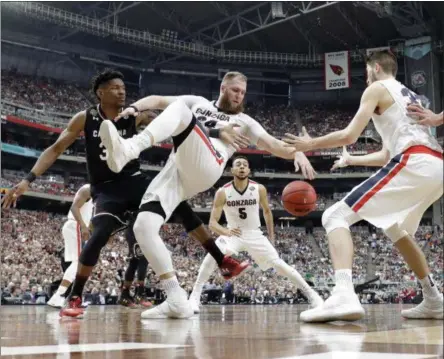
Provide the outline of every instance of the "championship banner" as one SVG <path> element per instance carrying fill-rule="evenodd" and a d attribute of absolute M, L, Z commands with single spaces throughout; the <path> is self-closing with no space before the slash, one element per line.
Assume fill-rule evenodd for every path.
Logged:
<path fill-rule="evenodd" d="M 324 63 L 325 69 L 325 90 L 333 90 L 345 88 L 349 88 L 351 83 L 350 78 L 350 57 L 348 51 L 340 51 L 342 52 L 325 53 L 325 59 Z"/>
<path fill-rule="evenodd" d="M 423 107 L 427 108 L 431 107 L 433 108 L 437 106 L 437 96 L 439 99 L 439 94 L 437 92 L 435 81 L 435 68 L 436 63 L 432 51 L 430 38 L 425 37 L 420 39 L 407 40 L 405 43 L 404 57 L 405 65 L 405 85 L 418 95 Z M 431 133 L 436 134 L 436 129 L 433 128 Z"/>

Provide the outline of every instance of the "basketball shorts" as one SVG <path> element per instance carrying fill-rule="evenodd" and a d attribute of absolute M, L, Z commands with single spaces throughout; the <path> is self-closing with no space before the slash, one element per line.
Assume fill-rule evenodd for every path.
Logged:
<path fill-rule="evenodd" d="M 80 225 L 78 225 L 77 221 L 73 220 L 69 220 L 62 226 L 62 234 L 64 241 L 64 261 L 67 262 L 78 261 L 82 246 L 82 240 L 81 236 Z"/>
<path fill-rule="evenodd" d="M 200 123 L 194 117 L 186 130 L 179 135 L 173 138 L 174 148 L 165 166 L 153 180 L 147 189 L 141 203 L 141 210 L 143 210 L 145 204 L 151 202 L 160 202 L 163 210 L 166 216 L 165 221 L 169 219 L 173 212 L 180 203 L 212 187 L 222 175 L 226 164 L 229 158 L 224 144 L 219 139 L 210 139 L 206 134 Z"/>
<path fill-rule="evenodd" d="M 229 255 L 235 254 L 236 255 L 244 251 L 249 253 L 252 258 L 263 271 L 267 270 L 273 266 L 273 261 L 279 259 L 279 254 L 267 238 L 263 235 L 261 231 L 244 232 L 242 238 L 233 236 L 234 237 L 220 236 L 216 241 L 216 243 L 222 252 Z"/>
<path fill-rule="evenodd" d="M 128 219 L 128 215 L 132 212 L 138 211 L 141 200 L 151 180 L 142 174 L 138 174 L 120 180 L 107 182 L 92 186 L 91 191 L 94 205 L 93 218 L 98 216 L 107 215 L 115 217 L 121 224 L 123 228 L 127 226 Z"/>
<path fill-rule="evenodd" d="M 354 188 L 342 201 L 351 209 L 349 219 L 350 225 L 364 219 L 377 227 L 385 230 L 395 225 L 413 236 L 417 229 L 424 212 L 437 200 L 443 195 L 443 158 L 441 153 L 432 150 L 424 146 L 412 146 L 403 153 L 396 156 L 385 166 L 364 182 Z"/>

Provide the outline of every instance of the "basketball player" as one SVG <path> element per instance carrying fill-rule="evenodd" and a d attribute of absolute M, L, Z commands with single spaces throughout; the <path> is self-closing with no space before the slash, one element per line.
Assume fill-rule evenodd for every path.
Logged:
<path fill-rule="evenodd" d="M 225 75 L 221 84 L 219 99 L 214 102 L 195 96 L 168 97 L 150 96 L 138 101 L 122 112 L 119 116 L 135 115 L 140 111 L 151 109 L 165 109 L 162 114 L 150 123 L 140 134 L 129 139 L 125 139 L 119 135 L 111 121 L 102 122 L 99 134 L 108 153 L 107 162 L 111 170 L 118 172 L 130 161 L 138 158 L 142 151 L 172 136 L 174 148 L 165 166 L 151 183 L 144 196 L 134 227 L 136 238 L 153 269 L 159 276 L 168 299 L 160 305 L 141 314 L 143 318 L 163 318 L 167 317 L 184 318 L 192 316 L 193 311 L 188 301 L 186 292 L 179 286 L 168 250 L 158 234 L 161 227 L 181 202 L 213 186 L 221 176 L 228 160 L 235 153 L 236 147 L 220 139 L 223 128 L 237 125 L 239 132 L 260 148 L 280 157 L 293 160 L 297 168 L 301 167 L 307 178 L 314 178 L 314 171 L 306 157 L 302 154 L 285 147 L 283 142 L 276 139 L 267 133 L 260 124 L 243 112 L 243 102 L 246 91 L 247 78 L 239 72 L 230 72 Z M 209 129 L 209 138 L 206 134 L 205 128 Z M 220 258 L 214 257 L 219 264 Z"/>
<path fill-rule="evenodd" d="M 352 280 L 353 244 L 349 229 L 351 225 L 361 220 L 365 220 L 384 231 L 398 249 L 406 262 L 418 278 L 423 290 L 424 300 L 418 307 L 402 311 L 404 318 L 431 319 L 443 319 L 443 298 L 433 280 L 424 254 L 413 239 L 423 214 L 443 194 L 443 169 L 442 150 L 435 138 L 431 135 L 429 127 L 421 124 L 406 114 L 407 103 L 416 102 L 417 95 L 396 80 L 397 60 L 390 52 L 374 52 L 367 61 L 367 72 L 369 85 L 362 95 L 360 108 L 348 127 L 319 138 L 310 138 L 306 132 L 303 139 L 289 134 L 285 141 L 295 150 L 308 151 L 324 148 L 332 148 L 354 144 L 372 117 L 376 129 L 381 136 L 384 145 L 381 151 L 363 156 L 343 156 L 335 167 L 356 166 L 383 166 L 374 175 L 355 188 L 342 200 L 326 210 L 323 215 L 322 222 L 328 236 L 330 252 L 335 272 L 336 285 L 331 295 L 321 307 L 309 310 L 301 314 L 301 319 L 306 322 L 317 322 L 339 320 L 356 320 L 363 317 L 364 311 L 354 291 Z"/>
<path fill-rule="evenodd" d="M 313 306 L 319 306 L 324 302 L 321 298 L 305 281 L 298 272 L 283 261 L 272 244 L 275 240 L 273 216 L 268 201 L 266 187 L 249 179 L 250 170 L 247 158 L 237 155 L 233 160 L 231 172 L 233 176 L 233 181 L 220 188 L 216 194 L 210 219 L 210 229 L 221 236 L 215 241 L 224 253 L 237 254 L 243 251 L 249 252 L 252 257 L 262 270 L 275 269 L 279 275 L 290 278 L 293 283 L 304 292 Z M 213 258 L 207 254 L 202 264 L 190 298 L 194 313 L 199 313 L 200 298 L 203 286 L 207 281 L 217 266 Z M 265 237 L 260 229 L 261 224 L 259 209 L 261 205 L 270 241 Z M 227 229 L 218 223 L 223 211 L 227 220 Z"/>
<path fill-rule="evenodd" d="M 75 195 L 71 208 L 68 214 L 68 219 L 62 227 L 62 234 L 64 241 L 64 258 L 65 262 L 71 262 L 64 274 L 62 281 L 57 290 L 47 303 L 50 306 L 57 308 L 63 307 L 65 300 L 64 295 L 68 288 L 75 279 L 78 263 L 82 245 L 82 241 L 85 242 L 89 239 L 90 233 L 89 226 L 93 210 L 93 206 L 91 198 L 90 184 L 86 184 L 79 189 Z"/>
<path fill-rule="evenodd" d="M 134 211 L 138 209 L 141 200 L 150 180 L 141 174 L 139 159 L 130 160 L 118 174 L 109 169 L 107 164 L 108 152 L 101 142 L 99 135 L 100 124 L 108 118 L 114 119 L 121 111 L 125 103 L 126 92 L 122 73 L 112 70 L 106 70 L 94 78 L 92 89 L 98 100 L 98 104 L 76 114 L 54 144 L 49 147 L 42 153 L 29 174 L 17 185 L 10 190 L 2 199 L 2 207 L 6 208 L 16 203 L 17 198 L 27 191 L 31 183 L 48 169 L 57 159 L 83 132 L 85 136 L 86 158 L 92 197 L 94 202 L 94 210 L 91 222 L 93 227 L 92 233 L 80 255 L 76 277 L 66 303 L 60 314 L 64 316 L 79 317 L 83 316 L 82 301 L 82 294 L 85 284 L 98 260 L 101 250 L 112 235 L 126 226 L 125 215 L 126 211 Z M 177 216 L 185 222 L 185 228 L 193 238 L 199 240 L 208 252 L 222 259 L 218 262 L 221 268 L 230 276 L 239 274 L 244 268 L 241 264 L 229 257 L 224 257 L 198 217 L 192 211 L 187 202 L 182 202 L 177 210 Z M 117 122 L 111 124 L 125 139 L 137 134 L 137 125 L 150 123 L 153 117 L 151 112 L 143 112 L 136 116 L 130 115 L 124 116 Z M 235 140 L 240 137 L 233 133 L 227 137 Z"/>

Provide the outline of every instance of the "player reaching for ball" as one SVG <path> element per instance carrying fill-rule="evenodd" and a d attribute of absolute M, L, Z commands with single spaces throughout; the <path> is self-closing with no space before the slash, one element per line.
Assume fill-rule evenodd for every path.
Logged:
<path fill-rule="evenodd" d="M 442 149 L 427 127 L 406 113 L 406 106 L 412 102 L 418 103 L 418 96 L 395 79 L 397 68 L 397 59 L 389 52 L 374 52 L 367 61 L 368 88 L 363 93 L 359 110 L 349 125 L 345 129 L 317 138 L 290 136 L 285 140 L 294 150 L 307 151 L 325 148 L 334 148 L 354 143 L 372 118 L 376 128 L 382 139 L 383 147 L 381 151 L 363 156 L 349 156 L 345 151 L 334 167 L 344 167 L 348 165 L 365 166 L 383 166 L 374 175 L 355 188 L 343 199 L 326 210 L 322 217 L 322 223 L 327 232 L 331 257 L 335 271 L 335 287 L 330 298 L 321 307 L 303 312 L 300 318 L 306 322 L 317 322 L 339 320 L 356 320 L 363 317 L 364 311 L 354 290 L 352 279 L 353 245 L 349 227 L 360 220 L 365 220 L 384 231 L 386 235 L 390 238 L 418 279 L 422 287 L 424 299 L 420 305 L 402 312 L 402 317 L 416 319 L 443 319 L 443 297 L 433 280 L 424 254 L 415 241 L 414 236 L 424 212 L 443 195 L 443 162 Z"/>
<path fill-rule="evenodd" d="M 323 302 L 320 296 L 307 284 L 298 271 L 290 266 L 281 259 L 272 244 L 275 239 L 273 217 L 268 202 L 265 186 L 249 180 L 250 169 L 247 158 L 240 156 L 234 158 L 232 167 L 233 181 L 220 188 L 216 194 L 210 219 L 210 229 L 220 235 L 216 242 L 223 253 L 236 254 L 243 251 L 247 251 L 263 271 L 273 267 L 278 274 L 289 279 L 297 288 L 301 290 L 308 299 L 312 307 L 320 306 Z M 199 312 L 200 299 L 203 286 L 217 267 L 217 263 L 211 256 L 207 255 L 202 264 L 190 298 L 190 302 L 195 314 Z M 259 210 L 262 207 L 270 241 L 265 237 L 260 229 L 261 224 Z M 221 216 L 224 210 L 228 225 L 227 229 L 218 223 Z"/>

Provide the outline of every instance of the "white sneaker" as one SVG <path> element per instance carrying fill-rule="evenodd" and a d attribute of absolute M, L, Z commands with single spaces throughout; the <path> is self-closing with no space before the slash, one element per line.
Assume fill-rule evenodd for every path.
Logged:
<path fill-rule="evenodd" d="M 192 317 L 194 313 L 190 303 L 186 297 L 186 292 L 180 288 L 174 295 L 169 297 L 161 304 L 151 309 L 149 309 L 141 313 L 141 319 L 164 319 L 169 318 L 182 319 L 186 319 Z"/>
<path fill-rule="evenodd" d="M 314 308 L 321 307 L 324 303 L 324 301 L 316 291 L 313 290 L 308 294 L 309 298 L 309 302 L 310 308 Z"/>
<path fill-rule="evenodd" d="M 304 322 L 318 322 L 341 321 L 355 321 L 363 318 L 365 312 L 359 301 L 358 297 L 354 292 L 335 289 L 330 297 L 319 307 L 302 312 L 299 318 Z"/>
<path fill-rule="evenodd" d="M 54 308 L 59 308 L 59 309 L 63 307 L 65 303 L 65 298 L 60 295 L 56 292 L 50 299 L 46 304 Z"/>
<path fill-rule="evenodd" d="M 193 310 L 194 314 L 199 314 L 200 312 L 200 300 L 197 300 L 195 297 L 191 296 L 190 295 L 189 302 Z"/>
<path fill-rule="evenodd" d="M 411 319 L 443 319 L 443 297 L 441 296 L 437 298 L 424 298 L 422 302 L 418 305 L 413 308 L 405 310 L 402 310 L 401 314 L 404 318 Z"/>
<path fill-rule="evenodd" d="M 125 139 L 121 137 L 113 123 L 109 120 L 105 120 L 100 124 L 99 135 L 102 141 L 102 145 L 106 148 L 107 152 L 106 160 L 109 168 L 115 173 L 119 173 L 125 166 L 130 161 L 138 158 L 140 153 L 134 146 L 130 139 Z"/>

